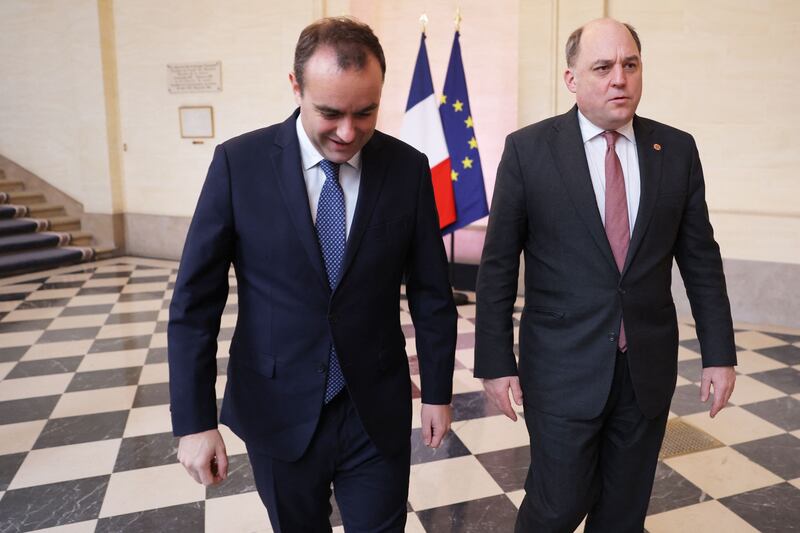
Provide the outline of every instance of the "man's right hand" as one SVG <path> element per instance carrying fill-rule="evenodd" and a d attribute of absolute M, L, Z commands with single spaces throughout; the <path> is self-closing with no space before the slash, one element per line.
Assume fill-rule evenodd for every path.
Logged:
<path fill-rule="evenodd" d="M 205 431 L 180 437 L 177 456 L 179 461 L 194 479 L 205 486 L 217 484 L 227 478 L 228 460 L 224 443 L 221 435 L 217 429 Z"/>
<path fill-rule="evenodd" d="M 511 404 L 508 393 L 510 388 L 515 403 L 520 407 L 523 402 L 523 395 L 518 376 L 508 376 L 494 379 L 484 379 L 483 383 L 486 394 L 497 407 L 509 418 L 515 422 L 517 419 L 517 414 Z"/>

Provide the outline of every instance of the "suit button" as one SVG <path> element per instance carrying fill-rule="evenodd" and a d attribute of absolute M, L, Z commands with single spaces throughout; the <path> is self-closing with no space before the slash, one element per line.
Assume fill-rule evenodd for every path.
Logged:
<path fill-rule="evenodd" d="M 325 373 L 327 369 L 327 364 L 323 363 L 320 363 L 317 369 L 318 373 Z"/>
<path fill-rule="evenodd" d="M 627 291 L 623 288 L 619 287 L 621 288 L 618 288 L 618 292 L 623 295 L 625 295 Z"/>
<path fill-rule="evenodd" d="M 610 342 L 616 342 L 616 336 L 613 332 L 609 334 L 608 338 Z"/>

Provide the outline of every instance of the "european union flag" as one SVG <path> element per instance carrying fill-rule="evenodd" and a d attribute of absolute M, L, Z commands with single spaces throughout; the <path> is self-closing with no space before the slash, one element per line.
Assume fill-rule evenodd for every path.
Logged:
<path fill-rule="evenodd" d="M 450 233 L 488 215 L 488 208 L 478 147 L 470 107 L 459 39 L 460 33 L 456 30 L 439 108 L 451 165 L 451 176 L 455 198 L 457 217 L 455 222 L 442 230 L 444 234 Z"/>

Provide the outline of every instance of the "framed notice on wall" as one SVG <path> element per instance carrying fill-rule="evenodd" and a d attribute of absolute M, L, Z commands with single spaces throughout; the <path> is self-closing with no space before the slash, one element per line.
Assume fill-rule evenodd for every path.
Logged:
<path fill-rule="evenodd" d="M 179 108 L 181 138 L 214 138 L 214 125 L 213 110 L 212 106 L 183 106 Z"/>

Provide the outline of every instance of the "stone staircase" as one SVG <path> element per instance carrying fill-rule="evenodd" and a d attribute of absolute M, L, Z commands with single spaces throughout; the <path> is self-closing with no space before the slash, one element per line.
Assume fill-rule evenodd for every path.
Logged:
<path fill-rule="evenodd" d="M 0 168 L 0 277 L 69 265 L 111 256 L 114 248 L 92 246 L 93 239 L 91 234 L 81 230 L 80 217 L 68 216 L 63 205 L 48 203 L 42 191 L 26 190 L 24 182 L 20 180 L 7 179 L 4 171 Z"/>

